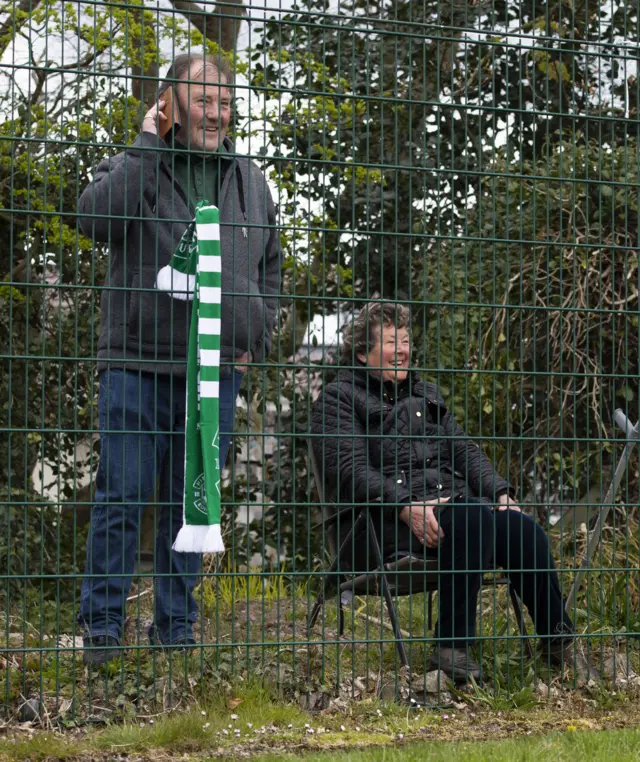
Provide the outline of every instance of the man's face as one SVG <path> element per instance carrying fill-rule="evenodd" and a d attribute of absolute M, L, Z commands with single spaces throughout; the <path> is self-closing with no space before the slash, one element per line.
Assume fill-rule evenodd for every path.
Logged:
<path fill-rule="evenodd" d="M 406 379 L 408 375 L 411 351 L 409 333 L 406 328 L 397 328 L 393 325 L 384 325 L 381 331 L 379 326 L 370 328 L 377 334 L 377 340 L 368 355 L 359 355 L 359 359 L 371 368 L 372 372 L 380 375 L 383 382 L 388 381 L 400 383 Z"/>
<path fill-rule="evenodd" d="M 182 82 L 177 85 L 177 91 L 182 125 L 176 136 L 182 142 L 190 149 L 202 152 L 215 152 L 226 136 L 231 114 L 231 96 L 228 88 L 220 79 L 220 75 L 213 66 L 204 66 L 200 63 L 193 64 L 188 78 L 192 82 Z"/>

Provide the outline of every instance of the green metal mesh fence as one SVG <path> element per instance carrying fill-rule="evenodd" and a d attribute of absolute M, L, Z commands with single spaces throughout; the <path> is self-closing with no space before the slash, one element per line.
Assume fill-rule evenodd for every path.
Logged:
<path fill-rule="evenodd" d="M 372 696 L 438 705 L 452 698 L 440 672 L 452 644 L 482 669 L 482 677 L 461 689 L 489 701 L 504 695 L 524 706 L 558 685 L 572 686 L 590 677 L 571 663 L 586 657 L 603 679 L 630 685 L 640 667 L 638 463 L 633 430 L 614 423 L 638 420 L 638 193 L 640 166 L 638 123 L 638 3 L 454 0 L 378 2 L 124 2 L 5 0 L 0 8 L 0 323 L 2 372 L 0 376 L 0 703 L 9 717 L 26 705 L 68 723 L 175 706 L 238 680 L 262 679 L 310 708 Z M 168 264 L 201 199 L 220 206 L 222 247 L 221 430 L 234 434 L 221 481 L 223 554 L 200 557 L 170 550 L 182 517 L 186 349 L 191 303 L 155 288 L 158 271 Z M 157 117 L 144 117 L 170 85 L 180 124 L 159 140 Z M 440 495 L 454 503 L 434 510 L 446 537 L 431 548 L 423 503 Z M 407 309 L 360 324 L 351 319 L 371 303 Z M 508 491 L 528 518 L 493 508 Z M 571 595 L 576 569 L 588 554 L 585 574 Z M 191 57 L 181 71 L 167 69 L 183 53 Z M 620 461 L 620 484 L 609 489 Z"/>

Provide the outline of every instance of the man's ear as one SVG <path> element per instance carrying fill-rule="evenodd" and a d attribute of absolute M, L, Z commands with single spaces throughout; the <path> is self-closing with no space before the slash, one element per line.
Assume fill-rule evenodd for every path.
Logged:
<path fill-rule="evenodd" d="M 356 356 L 359 361 L 364 365 L 368 364 L 367 363 L 367 356 L 361 353 L 358 353 Z"/>

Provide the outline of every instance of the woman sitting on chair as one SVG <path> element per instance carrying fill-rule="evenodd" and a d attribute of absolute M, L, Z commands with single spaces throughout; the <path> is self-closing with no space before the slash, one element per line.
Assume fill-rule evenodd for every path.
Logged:
<path fill-rule="evenodd" d="M 497 474 L 491 462 L 455 422 L 436 386 L 423 381 L 410 368 L 409 309 L 393 304 L 370 303 L 344 332 L 343 366 L 335 380 L 325 386 L 311 414 L 314 451 L 323 468 L 326 487 L 332 491 L 340 507 L 368 503 L 384 557 L 412 554 L 439 559 L 439 615 L 432 664 L 457 681 L 480 676 L 479 666 L 471 660 L 467 648 L 474 643 L 477 600 L 483 573 L 494 565 L 503 568 L 519 597 L 525 602 L 551 663 L 572 666 L 581 679 L 598 676 L 574 646 L 574 627 L 566 612 L 546 532 L 531 518 L 523 513 L 510 496 L 507 481 Z M 360 572 L 372 567 L 366 534 L 352 543 L 351 571 Z M 354 512 L 349 511 L 338 527 L 343 538 L 352 525 Z"/>

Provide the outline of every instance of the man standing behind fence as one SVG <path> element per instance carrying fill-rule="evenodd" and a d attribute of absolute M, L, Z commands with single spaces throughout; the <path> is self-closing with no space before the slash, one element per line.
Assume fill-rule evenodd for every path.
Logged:
<path fill-rule="evenodd" d="M 280 270 L 280 249 L 273 202 L 262 172 L 247 158 L 235 156 L 227 133 L 231 109 L 231 70 L 222 59 L 180 55 L 174 60 L 161 87 L 159 101 L 144 117 L 141 133 L 129 149 L 101 162 L 92 181 L 79 200 L 79 224 L 86 235 L 109 248 L 110 268 L 102 295 L 101 328 L 98 346 L 100 453 L 79 618 L 84 628 L 85 662 L 99 664 L 119 654 L 127 597 L 137 553 L 141 518 L 146 504 L 156 494 L 159 517 L 155 556 L 155 609 L 150 641 L 168 647 L 187 647 L 194 642 L 192 626 L 198 615 L 193 592 L 201 565 L 200 555 L 175 553 L 171 546 L 181 526 L 184 483 L 185 377 L 191 302 L 155 289 L 157 274 L 172 258 L 201 200 L 219 206 L 221 223 L 222 299 L 220 410 L 220 466 L 224 464 L 229 449 L 237 395 L 247 363 L 265 361 L 276 320 Z M 168 117 L 162 113 L 172 92 L 180 122 L 161 139 Z"/>

